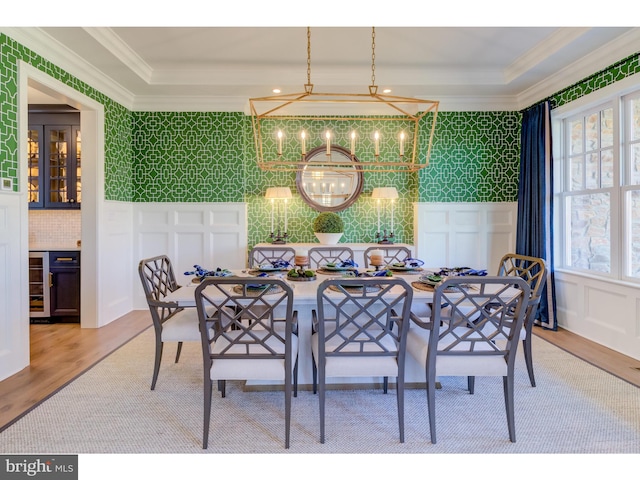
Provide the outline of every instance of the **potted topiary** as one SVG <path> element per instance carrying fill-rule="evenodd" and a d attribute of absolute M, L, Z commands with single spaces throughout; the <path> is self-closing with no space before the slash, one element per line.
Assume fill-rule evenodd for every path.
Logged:
<path fill-rule="evenodd" d="M 344 224 L 342 218 L 337 214 L 333 212 L 322 212 L 313 220 L 313 230 L 320 243 L 325 244 L 337 244 L 344 232 Z"/>

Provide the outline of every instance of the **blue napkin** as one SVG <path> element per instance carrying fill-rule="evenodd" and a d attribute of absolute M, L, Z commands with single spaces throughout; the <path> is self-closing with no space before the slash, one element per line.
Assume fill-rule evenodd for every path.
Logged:
<path fill-rule="evenodd" d="M 184 272 L 184 275 L 194 275 L 199 278 L 204 278 L 208 276 L 223 277 L 233 276 L 233 273 L 227 269 L 223 269 L 219 267 L 214 270 L 209 270 L 205 269 L 199 265 L 194 265 L 194 271 L 190 271 Z"/>

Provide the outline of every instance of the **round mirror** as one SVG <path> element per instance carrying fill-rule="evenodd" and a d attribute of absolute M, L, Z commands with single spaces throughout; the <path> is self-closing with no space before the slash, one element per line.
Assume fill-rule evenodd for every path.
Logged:
<path fill-rule="evenodd" d="M 307 164 L 297 172 L 296 183 L 298 191 L 306 203 L 316 210 L 321 211 L 331 211 L 335 212 L 344 210 L 354 203 L 362 191 L 363 187 L 363 172 L 356 157 L 351 155 L 349 151 L 337 145 L 331 145 L 327 154 L 327 145 L 311 149 L 305 158 Z"/>

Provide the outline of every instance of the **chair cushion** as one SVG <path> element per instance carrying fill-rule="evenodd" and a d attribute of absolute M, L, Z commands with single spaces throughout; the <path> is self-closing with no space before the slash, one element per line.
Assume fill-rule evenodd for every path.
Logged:
<path fill-rule="evenodd" d="M 395 356 L 342 356 L 340 357 L 326 357 L 325 368 L 325 377 L 395 376 L 394 377 L 398 375 L 398 364 Z M 312 335 L 311 344 L 314 360 L 317 366 L 319 355 L 319 336 L 317 333 Z M 387 337 L 383 339 L 383 345 L 390 350 L 395 349 L 395 344 L 391 338 Z M 330 351 L 338 345 L 339 339 L 331 339 L 326 345 L 327 351 Z M 365 350 L 374 351 L 379 351 L 374 344 L 369 344 Z M 356 345 L 352 347 L 356 352 Z"/>
<path fill-rule="evenodd" d="M 507 365 L 503 356 L 497 355 L 447 355 L 436 355 L 436 376 L 503 376 L 507 375 Z M 411 324 L 407 337 L 407 352 L 424 368 L 426 368 L 426 363 L 430 331 Z M 482 346 L 481 349 L 485 350 L 489 350 L 489 346 Z M 447 342 L 447 336 L 440 341 Z"/>
<path fill-rule="evenodd" d="M 196 308 L 186 308 L 164 322 L 162 326 L 162 333 L 161 337 L 163 342 L 178 341 L 178 342 L 191 341 L 201 341 L 199 326 L 199 320 Z"/>
<path fill-rule="evenodd" d="M 212 380 L 283 380 L 285 377 L 285 364 L 284 359 L 254 359 L 248 358 L 236 359 L 227 358 L 223 359 L 213 359 L 210 374 Z M 291 345 L 292 351 L 292 368 L 295 365 L 298 353 L 298 339 L 297 335 L 292 335 Z M 223 337 L 220 337 L 213 346 L 213 353 L 219 353 L 229 345 L 229 341 Z M 276 351 L 280 353 L 284 353 L 284 346 L 278 339 L 267 340 L 267 344 Z M 250 351 L 255 354 L 266 353 L 270 353 L 265 349 L 257 344 Z M 232 351 L 237 351 L 244 354 L 244 348 L 238 345 L 233 347 Z M 235 334 L 240 335 L 241 331 L 229 332 L 231 335 Z M 254 331 L 255 334 L 260 335 L 261 331 Z"/>

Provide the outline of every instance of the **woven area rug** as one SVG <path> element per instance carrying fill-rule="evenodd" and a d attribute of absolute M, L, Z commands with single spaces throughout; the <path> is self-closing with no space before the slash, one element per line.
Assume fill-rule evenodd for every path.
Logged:
<path fill-rule="evenodd" d="M 442 388 L 436 392 L 438 442 L 434 445 L 430 442 L 424 389 L 408 389 L 406 396 L 406 440 L 400 445 L 398 438 L 395 389 L 384 395 L 381 390 L 332 390 L 327 393 L 326 444 L 319 444 L 318 399 L 311 391 L 303 390 L 293 400 L 290 450 L 284 450 L 283 392 L 243 391 L 241 382 L 228 382 L 226 399 L 214 394 L 209 449 L 201 449 L 202 421 L 202 379 L 201 354 L 198 343 L 185 345 L 180 363 L 173 363 L 174 345 L 166 345 L 163 365 L 155 392 L 150 390 L 153 354 L 153 331 L 147 330 L 33 410 L 0 434 L 0 453 L 188 453 L 192 454 L 343 453 L 443 454 L 518 453 L 640 453 L 640 389 L 602 371 L 536 337 L 533 344 L 537 387 L 530 386 L 521 352 L 516 371 L 516 444 L 508 440 L 501 379 L 477 378 L 475 395 L 468 394 L 464 378 L 441 378 Z"/>

